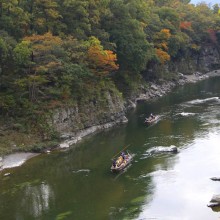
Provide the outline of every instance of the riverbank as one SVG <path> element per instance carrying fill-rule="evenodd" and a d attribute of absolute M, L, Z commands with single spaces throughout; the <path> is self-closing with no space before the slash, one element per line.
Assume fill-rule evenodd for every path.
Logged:
<path fill-rule="evenodd" d="M 175 81 L 170 81 L 150 82 L 148 88 L 143 88 L 141 93 L 131 99 L 127 100 L 126 105 L 126 111 L 132 108 L 136 108 L 137 104 L 140 102 L 145 102 L 154 100 L 167 94 L 173 90 L 177 86 L 181 86 L 187 83 L 194 83 L 211 77 L 220 76 L 220 70 L 216 70 L 203 74 L 197 72 L 191 75 L 184 75 L 180 73 L 178 77 Z M 80 141 L 85 137 L 96 132 L 110 128 L 119 124 L 127 123 L 127 117 L 123 116 L 117 120 L 103 124 L 97 125 L 98 126 L 93 126 L 75 133 L 69 133 L 65 134 L 61 137 L 63 141 L 56 145 L 50 146 L 45 146 L 38 151 L 40 152 L 45 152 L 48 150 L 57 149 L 68 148 L 73 145 Z M 31 158 L 25 154 L 21 154 L 19 158 L 12 155 L 17 155 L 13 153 L 16 152 L 16 147 L 15 147 L 11 154 L 2 158 L 0 165 L 1 169 L 9 168 L 11 166 L 6 166 L 11 158 L 13 158 L 13 164 L 23 164 L 27 160 Z M 20 148 L 19 151 L 23 151 Z M 29 149 L 31 150 L 31 146 Z M 11 157 L 7 157 L 11 155 Z M 38 154 L 34 155 L 37 156 Z"/>
<path fill-rule="evenodd" d="M 185 75 L 181 73 L 179 73 L 178 79 L 177 79 L 174 81 L 164 81 L 157 83 L 159 82 L 150 82 L 149 87 L 148 89 L 143 89 L 143 93 L 139 94 L 140 95 L 133 100 L 129 100 L 129 101 L 131 104 L 130 108 L 131 107 L 133 107 L 135 108 L 138 102 L 143 102 L 153 100 L 157 98 L 161 97 L 167 94 L 172 91 L 175 87 L 180 86 L 182 86 L 188 83 L 195 83 L 199 81 L 207 79 L 211 77 L 213 77 L 220 76 L 220 70 L 213 70 L 215 71 L 211 71 L 205 74 L 203 74 L 199 72 L 189 75 Z"/>

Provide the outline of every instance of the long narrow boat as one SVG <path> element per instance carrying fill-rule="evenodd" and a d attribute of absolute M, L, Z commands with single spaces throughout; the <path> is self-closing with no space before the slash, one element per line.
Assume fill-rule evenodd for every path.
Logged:
<path fill-rule="evenodd" d="M 120 156 L 117 158 L 118 159 L 114 161 L 116 162 L 112 164 L 111 169 L 112 172 L 119 172 L 125 169 L 131 162 L 134 156 L 134 155 L 127 152 L 128 153 L 124 155 L 124 160 L 122 156 Z"/>

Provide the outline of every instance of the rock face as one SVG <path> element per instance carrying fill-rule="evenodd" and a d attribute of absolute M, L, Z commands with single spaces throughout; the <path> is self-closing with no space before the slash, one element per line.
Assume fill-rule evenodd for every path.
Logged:
<path fill-rule="evenodd" d="M 185 74 L 189 74 L 193 73 L 197 71 L 204 73 L 211 71 L 215 69 L 219 69 L 220 67 L 220 54 L 217 47 L 212 44 L 205 44 L 197 54 L 189 54 L 189 56 L 181 59 L 173 64 L 169 65 L 168 69 L 171 71 L 180 72 Z"/>
<path fill-rule="evenodd" d="M 145 71 L 146 75 L 151 77 L 149 78 L 151 78 L 155 76 L 165 75 L 168 73 L 176 73 L 191 74 L 198 71 L 204 73 L 217 69 L 220 69 L 220 50 L 216 45 L 212 44 L 206 44 L 201 47 L 200 51 L 196 52 L 191 52 L 191 53 L 188 51 L 187 55 L 183 56 L 177 60 L 170 62 L 166 65 L 162 67 L 155 65 L 152 66 Z"/>
<path fill-rule="evenodd" d="M 214 69 L 219 69 L 220 67 L 220 55 L 218 49 L 215 45 L 211 44 L 206 44 L 202 49 L 199 55 L 196 63 L 198 67 L 206 72 L 207 72 Z"/>
<path fill-rule="evenodd" d="M 70 107 L 57 109 L 53 112 L 52 116 L 49 122 L 58 133 L 65 139 L 74 139 L 68 144 L 73 144 L 79 140 L 83 137 L 96 131 L 104 129 L 120 123 L 126 123 L 127 119 L 125 115 L 125 108 L 124 103 L 121 97 L 116 94 L 106 92 L 105 97 L 105 103 L 99 103 L 93 100 L 89 102 L 84 106 L 75 105 L 74 107 Z"/>

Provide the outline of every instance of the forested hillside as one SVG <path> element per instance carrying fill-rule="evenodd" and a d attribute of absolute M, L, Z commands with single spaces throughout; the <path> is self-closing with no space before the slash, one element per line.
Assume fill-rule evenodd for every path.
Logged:
<path fill-rule="evenodd" d="M 47 133 L 47 139 L 57 135 L 45 121 L 45 115 L 55 109 L 73 106 L 85 106 L 89 103 L 106 107 L 106 90 L 111 94 L 115 94 L 123 99 L 126 94 L 126 87 L 131 90 L 135 88 L 134 82 L 165 77 L 149 70 L 155 66 L 162 69 L 171 63 L 180 61 L 184 57 L 199 53 L 203 44 L 211 44 L 220 51 L 220 6 L 217 4 L 211 7 L 203 3 L 196 5 L 190 4 L 190 0 L 0 0 L 0 115 L 2 124 L 12 122 L 13 129 L 25 132 Z M 85 127 L 85 123 L 79 122 Z"/>

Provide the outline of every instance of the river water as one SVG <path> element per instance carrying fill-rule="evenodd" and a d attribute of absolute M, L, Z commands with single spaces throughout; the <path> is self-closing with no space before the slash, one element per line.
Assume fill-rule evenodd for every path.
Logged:
<path fill-rule="evenodd" d="M 213 78 L 179 88 L 170 94 L 155 101 L 139 104 L 137 108 L 128 115 L 129 123 L 91 136 L 85 139 L 80 143 L 65 151 L 59 151 L 48 154 L 43 154 L 31 159 L 20 167 L 1 171 L 0 176 L 0 219 L 7 220 L 29 220 L 33 219 L 48 220 L 74 219 L 79 220 L 126 220 L 130 219 L 145 220 L 151 219 L 168 220 L 211 220 L 220 219 L 220 213 L 218 209 L 212 209 L 206 206 L 214 194 L 220 194 L 220 182 L 210 180 L 210 177 L 220 177 L 220 98 L 220 78 Z M 117 175 L 110 172 L 111 158 L 126 146 L 129 151 L 135 155 L 132 165 L 122 173 Z M 145 117 L 152 112 L 160 115 L 160 119 L 155 123 L 149 126 L 143 123 Z M 179 152 L 175 154 L 168 152 L 156 152 L 161 149 L 167 149 L 173 145 L 177 146 Z M 11 176 L 3 176 L 7 172 L 11 172 Z M 153 154 L 148 152 L 154 148 Z"/>

